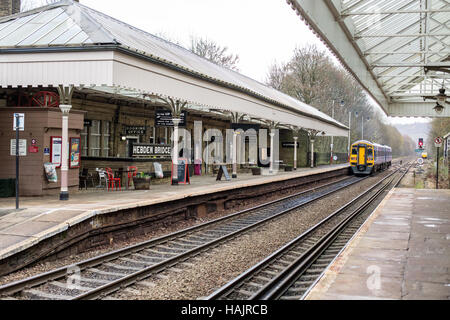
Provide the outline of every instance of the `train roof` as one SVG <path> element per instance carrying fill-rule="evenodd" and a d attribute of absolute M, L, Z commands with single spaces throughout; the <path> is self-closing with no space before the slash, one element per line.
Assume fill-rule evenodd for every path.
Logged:
<path fill-rule="evenodd" d="M 360 143 L 363 143 L 370 144 L 377 147 L 382 147 L 392 149 L 390 146 L 384 145 L 379 144 L 371 142 L 367 140 L 358 140 L 353 143 L 352 144 L 352 145 Z"/>

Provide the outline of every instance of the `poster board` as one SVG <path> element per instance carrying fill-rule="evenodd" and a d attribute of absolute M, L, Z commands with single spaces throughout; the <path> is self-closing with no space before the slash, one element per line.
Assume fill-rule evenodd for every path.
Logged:
<path fill-rule="evenodd" d="M 56 183 L 57 181 L 57 174 L 55 165 L 49 162 L 45 162 L 47 163 L 44 163 L 44 168 L 46 176 L 48 182 L 51 182 Z"/>
<path fill-rule="evenodd" d="M 153 165 L 154 165 L 155 177 L 158 178 L 163 178 L 164 176 L 164 175 L 161 164 L 157 162 L 154 162 Z"/>
<path fill-rule="evenodd" d="M 80 143 L 81 139 L 80 137 L 76 137 L 74 138 L 70 138 L 70 144 L 69 167 L 72 168 L 79 168 L 80 166 Z"/>
<path fill-rule="evenodd" d="M 177 171 L 177 175 L 178 183 L 190 184 L 189 170 L 188 159 L 186 158 L 179 158 L 178 160 Z M 171 168 L 172 173 L 171 177 L 174 177 L 173 176 L 173 162 L 172 164 L 172 170 Z M 171 179 L 172 182 L 172 178 Z"/>
<path fill-rule="evenodd" d="M 220 181 L 222 177 L 223 174 L 226 180 L 226 181 L 230 181 L 231 179 L 227 170 L 226 165 L 220 165 L 216 179 L 216 181 Z"/>
<path fill-rule="evenodd" d="M 60 136 L 51 136 L 50 147 L 50 162 L 55 165 L 56 168 L 59 168 L 61 166 L 62 146 L 62 137 Z"/>

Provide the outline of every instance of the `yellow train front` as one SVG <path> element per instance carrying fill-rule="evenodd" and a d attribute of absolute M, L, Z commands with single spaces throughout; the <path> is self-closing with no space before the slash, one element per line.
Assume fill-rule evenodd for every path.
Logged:
<path fill-rule="evenodd" d="M 380 171 L 386 169 L 391 165 L 392 159 L 392 150 L 389 146 L 377 144 L 369 141 L 364 140 L 360 140 L 353 143 L 351 147 L 350 162 L 351 167 L 355 175 L 368 175 L 374 172 Z"/>

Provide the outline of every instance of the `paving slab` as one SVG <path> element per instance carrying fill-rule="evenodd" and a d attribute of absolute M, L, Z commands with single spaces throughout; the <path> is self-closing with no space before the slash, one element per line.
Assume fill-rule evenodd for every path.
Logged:
<path fill-rule="evenodd" d="M 399 188 L 391 190 L 354 237 L 326 271 L 305 299 L 347 300 L 352 299 L 429 299 L 450 300 L 450 190 L 436 190 Z"/>
<path fill-rule="evenodd" d="M 0 234 L 0 251 L 6 249 L 15 244 L 26 240 L 30 238 L 31 237 L 14 235 L 6 234 Z"/>

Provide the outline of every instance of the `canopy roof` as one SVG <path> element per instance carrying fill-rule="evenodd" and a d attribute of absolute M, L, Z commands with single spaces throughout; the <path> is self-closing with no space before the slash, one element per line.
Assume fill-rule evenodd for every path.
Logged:
<path fill-rule="evenodd" d="M 6 17 L 0 18 L 0 86 L 12 86 L 73 84 L 78 87 L 100 88 L 105 93 L 105 87 L 114 88 L 124 88 L 129 91 L 145 94 L 168 96 L 212 109 L 218 109 L 246 113 L 252 116 L 277 121 L 286 124 L 323 131 L 328 135 L 347 135 L 347 127 L 320 111 L 287 95 L 227 68 L 215 64 L 197 55 L 182 47 L 159 38 L 71 0 L 64 0 L 48 6 Z M 23 70 L 24 65 L 18 66 L 20 59 L 27 61 L 28 75 L 22 76 L 13 71 Z M 55 68 L 54 62 L 58 62 L 58 68 L 69 68 L 63 73 L 58 73 L 52 69 L 42 72 L 42 68 Z M 81 61 L 91 62 L 90 68 L 96 67 L 95 73 L 87 67 L 85 73 Z M 40 73 L 33 67 L 34 62 L 42 64 Z M 112 55 L 99 55 L 105 51 L 112 51 Z M 60 78 L 50 79 L 50 75 L 56 76 Z M 92 53 L 82 55 L 83 51 Z"/>
<path fill-rule="evenodd" d="M 450 104 L 446 104 L 444 112 L 437 114 L 432 108 L 437 104 L 432 99 L 439 93 L 439 89 L 443 86 L 447 88 L 447 95 L 449 95 L 450 49 L 450 3 L 446 0 L 320 0 L 316 1 L 302 0 L 287 0 L 291 5 L 324 41 L 341 62 L 379 104 L 387 115 L 398 116 L 450 116 Z"/>

